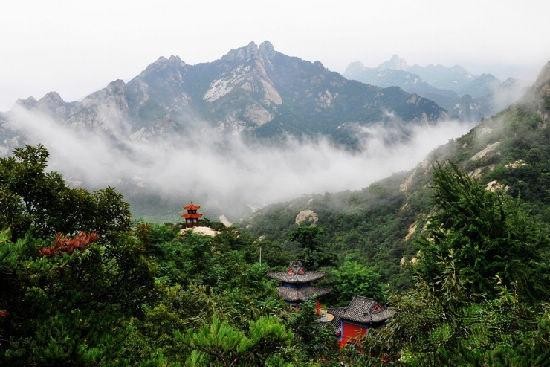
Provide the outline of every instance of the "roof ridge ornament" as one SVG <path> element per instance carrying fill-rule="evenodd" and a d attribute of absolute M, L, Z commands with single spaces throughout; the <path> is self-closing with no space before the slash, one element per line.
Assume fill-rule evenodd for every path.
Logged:
<path fill-rule="evenodd" d="M 286 272 L 290 275 L 301 275 L 305 274 L 305 270 L 303 266 L 302 265 L 301 261 L 291 261 L 289 267 Z"/>

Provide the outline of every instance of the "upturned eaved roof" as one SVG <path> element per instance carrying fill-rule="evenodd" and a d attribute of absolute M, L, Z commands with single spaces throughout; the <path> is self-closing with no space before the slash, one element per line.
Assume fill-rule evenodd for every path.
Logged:
<path fill-rule="evenodd" d="M 185 213 L 181 215 L 181 216 L 186 219 L 200 219 L 203 215 L 204 214 L 198 213 L 191 214 L 187 213 Z"/>
<path fill-rule="evenodd" d="M 374 323 L 383 322 L 391 317 L 396 313 L 393 309 L 384 307 L 374 300 L 361 296 L 355 296 L 348 307 L 344 307 L 331 309 L 328 311 L 335 316 L 335 319 L 341 319 L 359 323 Z"/>
<path fill-rule="evenodd" d="M 269 272 L 268 276 L 279 281 L 289 283 L 300 283 L 311 282 L 321 278 L 325 275 L 323 272 L 311 271 L 306 271 L 302 265 L 300 261 L 295 261 L 291 263 L 286 272 Z"/>
<path fill-rule="evenodd" d="M 184 206 L 185 211 L 186 210 L 196 210 L 200 209 L 200 205 L 195 204 L 191 203 L 190 203 Z"/>
<path fill-rule="evenodd" d="M 330 290 L 326 288 L 319 288 L 310 286 L 297 288 L 281 286 L 277 288 L 279 293 L 280 297 L 287 301 L 292 302 L 305 301 L 312 298 L 315 298 L 330 292 Z"/>
<path fill-rule="evenodd" d="M 301 283 L 314 281 L 323 277 L 325 274 L 322 272 L 312 271 L 314 272 L 304 272 L 303 274 L 299 274 L 287 272 L 269 272 L 268 275 L 270 277 L 277 280 L 288 283 Z"/>

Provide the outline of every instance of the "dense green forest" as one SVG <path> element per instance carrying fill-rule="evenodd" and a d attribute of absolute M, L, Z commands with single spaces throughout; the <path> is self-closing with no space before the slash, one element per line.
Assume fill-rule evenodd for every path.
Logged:
<path fill-rule="evenodd" d="M 437 150 L 412 172 L 398 174 L 358 192 L 318 195 L 266 208 L 240 226 L 228 227 L 208 221 L 203 222 L 220 232 L 214 237 L 180 233 L 178 225 L 161 225 L 133 221 L 125 199 L 113 187 L 92 192 L 68 185 L 59 173 L 47 171 L 48 151 L 40 145 L 16 149 L 12 155 L 0 160 L 0 366 L 342 366 L 546 366 L 550 364 L 550 132 L 546 117 L 534 106 L 515 106 Z M 325 283 L 333 292 L 322 301 L 331 306 L 346 305 L 354 295 L 370 296 L 392 307 L 397 312 L 383 328 L 371 329 L 365 339 L 338 351 L 334 326 L 317 322 L 313 304 L 307 302 L 299 311 L 288 307 L 277 295 L 276 284 L 265 275 L 269 269 L 281 269 L 297 258 L 308 268 L 326 271 Z M 298 210 L 314 209 L 320 220 L 315 224 L 294 222 Z"/>

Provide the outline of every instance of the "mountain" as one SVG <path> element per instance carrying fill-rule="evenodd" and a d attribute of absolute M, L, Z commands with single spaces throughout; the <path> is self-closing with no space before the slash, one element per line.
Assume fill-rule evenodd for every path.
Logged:
<path fill-rule="evenodd" d="M 395 61 L 391 61 L 393 58 L 374 68 L 365 67 L 362 63 L 358 62 L 351 63 L 347 68 L 344 74 L 347 78 L 378 86 L 385 87 L 397 86 L 411 93 L 415 93 L 434 101 L 451 112 L 460 96 L 456 92 L 437 88 L 425 81 L 419 76 L 404 69 L 402 63 L 397 66 Z M 393 69 L 389 67 L 401 67 L 401 69 Z"/>
<path fill-rule="evenodd" d="M 383 87 L 398 86 L 408 92 L 417 94 L 434 101 L 447 110 L 452 118 L 469 121 L 475 121 L 493 114 L 512 103 L 524 92 L 524 86 L 517 80 L 510 78 L 502 82 L 491 74 L 473 75 L 460 66 L 447 67 L 442 65 L 432 65 L 423 66 L 415 65 L 409 66 L 405 60 L 394 54 L 390 59 L 375 67 L 365 67 L 361 62 L 353 62 L 347 68 L 344 74 L 347 78 Z"/>
<path fill-rule="evenodd" d="M 257 212 L 242 224 L 256 234 L 264 236 L 266 243 L 284 243 L 287 234 L 293 227 L 298 213 L 308 210 L 313 211 L 324 232 L 323 242 L 330 243 L 335 252 L 352 256 L 359 254 L 381 269 L 386 280 L 398 287 L 409 281 L 400 271 L 400 259 L 404 256 L 414 256 L 416 252 L 410 241 L 425 224 L 425 220 L 432 209 L 430 199 L 432 195 L 431 180 L 434 165 L 438 162 L 451 161 L 471 176 L 477 178 L 489 190 L 501 189 L 521 201 L 526 208 L 546 223 L 550 222 L 550 61 L 544 68 L 536 81 L 519 103 L 482 122 L 463 136 L 436 149 L 413 170 L 396 174 L 359 191 L 349 191 L 319 195 L 308 195 L 288 202 L 271 205 Z"/>
<path fill-rule="evenodd" d="M 322 134 L 331 136 L 340 133 L 338 128 L 347 123 L 367 124 L 395 119 L 406 121 L 435 121 L 445 116 L 445 110 L 429 99 L 408 93 L 397 87 L 382 88 L 349 80 L 327 69 L 319 62 L 310 62 L 278 52 L 269 41 L 258 45 L 252 42 L 246 46 L 232 50 L 218 60 L 194 65 L 187 64 L 177 56 L 161 57 L 128 83 L 117 79 L 103 89 L 91 94 L 80 101 L 64 102 L 57 93 L 52 92 L 37 100 L 31 97 L 18 102 L 19 106 L 29 110 L 44 112 L 67 124 L 110 131 L 116 134 L 135 135 L 160 134 L 181 131 L 198 122 L 233 131 L 243 131 L 250 135 L 264 137 L 275 137 L 289 134 L 298 136 Z"/>
<path fill-rule="evenodd" d="M 535 82 L 528 91 L 522 100 L 522 102 L 534 108 L 544 121 L 547 122 L 550 118 L 550 61 L 543 68 Z"/>
<path fill-rule="evenodd" d="M 388 60 L 379 65 L 379 69 L 386 70 L 406 70 L 408 67 L 406 60 L 402 58 L 397 55 L 392 55 L 392 57 Z"/>
<path fill-rule="evenodd" d="M 476 77 L 460 66 L 456 65 L 452 67 L 448 67 L 440 64 L 430 64 L 426 66 L 413 65 L 405 69 L 416 74 L 431 84 L 441 89 L 451 90 L 460 93 L 464 86 L 468 84 L 476 78 Z"/>
<path fill-rule="evenodd" d="M 128 82 L 117 80 L 78 101 L 66 102 L 54 91 L 38 99 L 31 97 L 18 101 L 13 109 L 0 116 L 0 154 L 6 154 L 22 144 L 45 144 L 52 154 L 51 164 L 65 175 L 72 184 L 94 188 L 109 185 L 120 189 L 131 203 L 134 214 L 157 220 L 173 220 L 183 200 L 197 200 L 209 208 L 208 217 L 225 213 L 236 217 L 250 213 L 250 206 L 263 205 L 263 199 L 258 196 L 253 203 L 235 199 L 243 189 L 224 182 L 214 188 L 216 167 L 230 177 L 237 172 L 246 172 L 250 165 L 264 169 L 265 164 L 256 164 L 256 160 L 269 161 L 273 158 L 265 152 L 272 147 L 277 159 L 289 160 L 283 153 L 287 141 L 298 141 L 302 137 L 322 137 L 347 149 L 362 148 L 357 126 L 397 120 L 401 129 L 389 140 L 400 141 L 419 123 L 434 123 L 445 118 L 446 112 L 433 101 L 408 93 L 397 87 L 383 88 L 349 80 L 327 69 L 319 62 L 310 62 L 278 52 L 268 41 L 258 45 L 254 43 L 232 50 L 215 61 L 193 65 L 187 64 L 177 56 L 161 57 Z M 232 207 L 230 214 L 221 210 Z M 299 139 L 287 139 L 288 135 Z"/>

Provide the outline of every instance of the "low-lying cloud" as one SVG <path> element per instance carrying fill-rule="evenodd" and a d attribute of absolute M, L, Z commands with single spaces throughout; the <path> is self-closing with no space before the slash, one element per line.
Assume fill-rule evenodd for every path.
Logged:
<path fill-rule="evenodd" d="M 94 188 L 110 185 L 126 191 L 154 194 L 177 205 L 192 200 L 198 201 L 215 212 L 233 214 L 233 208 L 245 206 L 255 208 L 306 194 L 360 189 L 395 172 L 411 169 L 436 147 L 465 133 L 472 125 L 450 121 L 435 125 L 417 126 L 410 129 L 410 140 L 387 144 L 388 137 L 396 133 L 394 128 L 380 125 L 359 128 L 363 149 L 359 152 L 352 152 L 338 148 L 325 139 L 299 141 L 289 138 L 281 145 L 248 144 L 238 135 L 228 135 L 211 128 L 195 129 L 182 135 L 132 139 L 107 133 L 73 128 L 42 115 L 19 108 L 14 110 L 10 127 L 25 137 L 29 143 L 42 143 L 50 152 L 50 168 L 62 172 L 72 184 Z"/>

